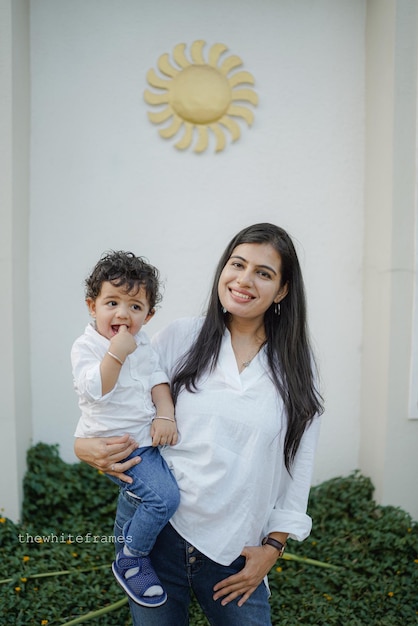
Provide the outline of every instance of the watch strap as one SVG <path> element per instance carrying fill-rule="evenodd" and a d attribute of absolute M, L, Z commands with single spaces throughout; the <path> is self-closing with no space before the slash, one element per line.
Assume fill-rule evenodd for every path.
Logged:
<path fill-rule="evenodd" d="M 262 541 L 262 545 L 270 545 L 275 548 L 279 551 L 280 558 L 283 554 L 285 550 L 286 546 L 286 544 L 279 541 L 271 537 L 267 536 Z"/>

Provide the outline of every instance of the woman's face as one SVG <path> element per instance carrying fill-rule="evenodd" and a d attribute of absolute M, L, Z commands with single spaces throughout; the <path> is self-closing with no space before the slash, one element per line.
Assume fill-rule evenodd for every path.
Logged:
<path fill-rule="evenodd" d="M 248 319 L 263 318 L 266 310 L 274 303 L 278 303 L 286 296 L 288 289 L 287 285 L 281 286 L 281 257 L 271 244 L 246 243 L 236 246 L 221 273 L 218 284 L 218 294 L 221 304 L 231 315 Z"/>

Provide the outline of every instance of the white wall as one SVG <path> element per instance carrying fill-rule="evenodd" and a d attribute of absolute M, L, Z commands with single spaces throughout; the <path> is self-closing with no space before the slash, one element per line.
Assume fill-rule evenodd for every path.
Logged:
<path fill-rule="evenodd" d="M 30 288 L 34 441 L 60 442 L 62 457 L 73 461 L 72 436 L 78 415 L 69 362 L 70 345 L 89 319 L 83 301 L 83 279 L 105 249 L 128 249 L 148 257 L 160 270 L 167 284 L 162 308 L 148 327 L 150 334 L 174 317 L 201 312 L 217 259 L 229 239 L 241 228 L 257 221 L 272 221 L 284 227 L 295 237 L 305 276 L 310 308 L 311 328 L 320 361 L 326 405 L 315 477 L 316 482 L 357 468 L 359 447 L 362 274 L 364 127 L 364 53 L 365 3 L 360 0 L 213 1 L 209 3 L 194 0 L 141 2 L 133 0 L 32 0 L 31 7 L 32 126 L 31 159 Z M 242 137 L 219 154 L 176 151 L 147 119 L 148 108 L 142 98 L 147 73 L 162 52 L 170 52 L 178 42 L 191 43 L 197 39 L 225 43 L 254 76 L 260 101 L 251 130 L 242 124 Z"/>

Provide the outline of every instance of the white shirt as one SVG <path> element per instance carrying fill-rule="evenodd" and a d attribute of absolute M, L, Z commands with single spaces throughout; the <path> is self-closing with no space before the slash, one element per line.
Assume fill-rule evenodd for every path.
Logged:
<path fill-rule="evenodd" d="M 157 384 L 169 382 L 166 374 L 161 370 L 157 354 L 153 349 L 145 332 L 141 330 L 135 337 L 137 348 L 132 354 L 128 355 L 121 369 L 117 383 L 109 393 L 102 395 L 102 384 L 100 372 L 100 363 L 109 349 L 110 341 L 98 333 L 90 323 L 85 329 L 85 333 L 74 342 L 71 352 L 74 386 L 79 398 L 81 414 L 75 433 L 75 437 L 112 436 L 130 433 L 141 447 L 151 445 L 150 427 L 152 419 L 155 415 L 155 408 L 151 396 L 151 388 Z"/>
<path fill-rule="evenodd" d="M 282 401 L 269 375 L 265 350 L 261 350 L 240 375 L 232 347 L 230 333 L 226 330 L 215 370 L 198 383 L 198 392 L 192 393 L 182 390 L 176 404 L 176 416 L 180 439 L 176 446 L 163 448 L 162 453 L 178 482 L 181 494 L 180 505 L 171 521 L 175 529 L 188 541 L 212 560 L 227 566 L 241 554 L 243 547 L 260 545 L 261 539 L 270 532 L 277 531 L 288 533 L 293 539 L 302 540 L 309 535 L 312 522 L 306 511 L 320 420 L 316 418 L 304 434 L 293 465 L 291 478 L 284 465 L 283 445 L 285 433 L 285 419 Z M 153 345 L 159 354 L 161 364 L 170 377 L 178 360 L 191 345 L 201 327 L 202 319 L 193 318 L 176 320 L 153 338 Z"/>

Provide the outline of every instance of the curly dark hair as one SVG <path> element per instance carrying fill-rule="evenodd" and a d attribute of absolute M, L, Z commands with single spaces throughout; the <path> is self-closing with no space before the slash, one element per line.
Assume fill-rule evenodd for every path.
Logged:
<path fill-rule="evenodd" d="M 141 287 L 144 287 L 149 305 L 152 311 L 162 298 L 160 291 L 160 278 L 159 271 L 153 266 L 149 264 L 145 258 L 139 257 L 128 251 L 115 251 L 111 250 L 102 254 L 100 259 L 93 269 L 91 273 L 85 281 L 85 296 L 95 301 L 100 294 L 103 282 L 110 282 L 117 287 L 124 287 L 127 293 L 137 293 Z"/>

